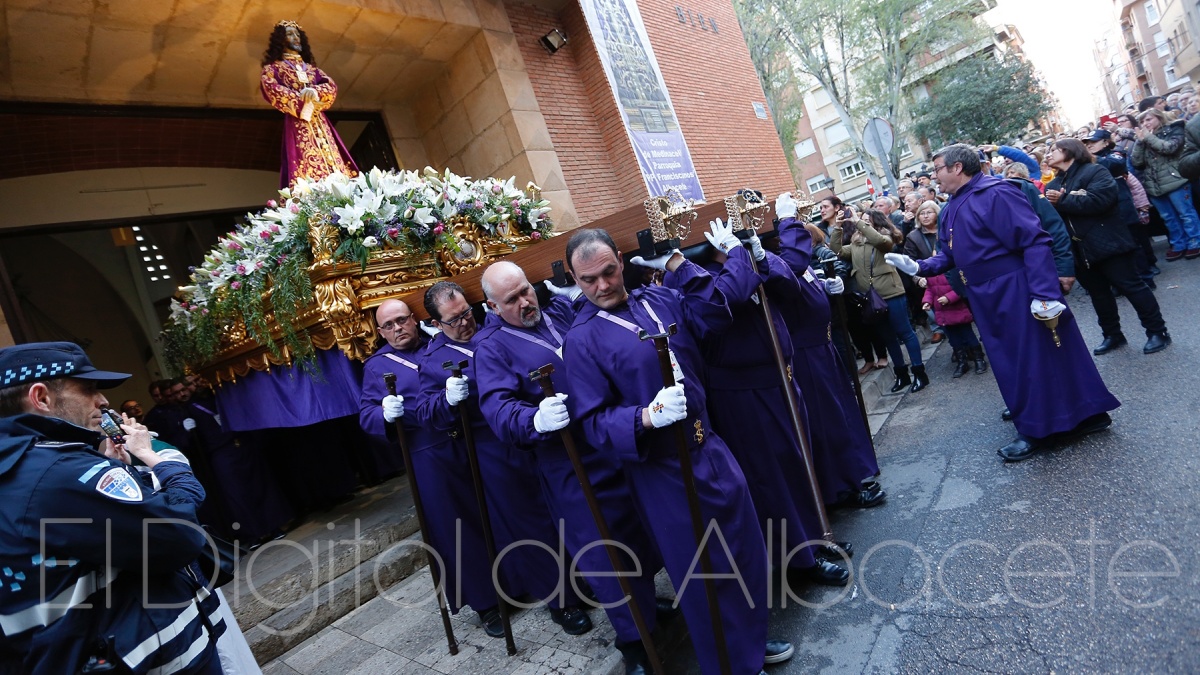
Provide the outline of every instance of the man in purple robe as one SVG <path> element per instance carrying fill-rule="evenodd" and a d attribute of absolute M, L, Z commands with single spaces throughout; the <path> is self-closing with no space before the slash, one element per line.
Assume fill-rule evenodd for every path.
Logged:
<path fill-rule="evenodd" d="M 1084 343 L 1073 314 L 1065 304 L 1053 259 L 1051 240 L 1022 192 L 1003 180 L 982 174 L 977 150 L 958 143 L 942 149 L 933 158 L 935 174 L 943 190 L 954 195 L 943 210 L 939 228 L 940 252 L 918 263 L 905 255 L 889 253 L 884 257 L 899 270 L 911 275 L 930 276 L 958 267 L 966 284 L 976 324 L 988 350 L 998 385 L 1018 431 L 1018 437 L 997 452 L 1006 461 L 1022 461 L 1061 442 L 1108 428 L 1112 422 L 1108 413 L 1121 405 L 1105 386 Z M 1057 341 L 1045 321 L 1057 318 Z"/>
<path fill-rule="evenodd" d="M 488 509 L 505 592 L 512 598 L 527 594 L 548 603 L 551 618 L 569 635 L 580 635 L 592 629 L 591 620 L 581 608 L 572 584 L 565 583 L 568 560 L 563 560 L 556 524 L 543 498 L 536 465 L 530 453 L 498 438 L 480 410 L 476 352 L 478 345 L 477 323 L 460 285 L 444 280 L 427 289 L 423 303 L 435 327 L 442 330 L 429 344 L 419 365 L 420 389 L 417 405 L 418 418 L 432 431 L 441 432 L 433 452 L 452 452 L 451 446 L 464 447 L 459 406 L 467 407 Z M 468 363 L 460 376 L 455 376 L 442 366 L 448 361 Z M 458 470 L 467 471 L 465 460 Z"/>
<path fill-rule="evenodd" d="M 784 300 L 776 288 L 787 283 L 777 275 L 784 266 L 777 266 L 775 279 L 769 278 L 767 255 L 756 235 L 748 239 L 754 259 L 728 225 L 717 219 L 706 236 L 716 251 L 713 262 L 704 266 L 728 302 L 734 323 L 727 329 L 706 337 L 701 344 L 707 371 L 708 408 L 716 430 L 726 442 L 743 471 L 768 548 L 772 567 L 786 567 L 805 579 L 828 585 L 846 585 L 850 573 L 831 561 L 842 556 L 835 543 L 809 544 L 823 539 L 823 528 L 814 503 L 816 487 L 810 483 L 771 339 L 761 307 L 760 287 L 768 282 L 774 287 L 767 290 L 772 301 Z M 771 317 L 783 357 L 790 366 L 792 345 L 779 308 L 771 302 Z M 808 436 L 810 427 L 800 391 L 790 384 L 798 401 L 802 427 Z"/>
<path fill-rule="evenodd" d="M 590 445 L 620 462 L 630 484 L 634 505 L 657 545 L 677 593 L 702 672 L 721 672 L 703 579 L 698 577 L 697 550 L 672 424 L 683 424 L 692 460 L 696 493 L 708 537 L 703 552 L 710 556 L 714 574 L 729 576 L 712 579 L 733 674 L 759 672 L 763 664 L 784 661 L 795 651 L 789 642 L 767 640 L 767 563 L 765 546 L 745 477 L 722 439 L 714 432 L 706 410 L 700 340 L 730 327 L 732 321 L 726 301 L 708 273 L 676 252 L 650 260 L 632 259 L 635 264 L 664 270 L 673 288 L 652 286 L 628 292 L 624 286 L 622 258 L 610 236 L 604 230 L 586 229 L 574 232 L 566 249 L 567 261 L 588 302 L 582 303 L 565 344 L 564 357 L 577 419 Z M 664 388 L 653 342 L 638 339 L 639 330 L 661 334 L 672 323 L 680 330 L 670 338 L 676 385 Z"/>
<path fill-rule="evenodd" d="M 649 665 L 637 629 L 604 547 L 598 544 L 600 535 L 559 433 L 570 425 L 569 403 L 571 388 L 561 356 L 562 341 L 575 316 L 571 295 L 579 297 L 578 287 L 554 290 L 567 295 L 553 298 L 545 308 L 539 308 L 536 292 L 519 266 L 505 260 L 491 264 L 480 279 L 490 310 L 500 320 L 490 320 L 477 336 L 476 373 L 482 415 L 502 441 L 532 455 L 537 466 L 543 495 L 555 521 L 562 524 L 568 553 L 575 557 L 577 567 L 586 576 L 600 604 L 619 605 L 606 610 L 617 635 L 617 647 L 625 657 L 626 673 L 648 672 Z M 654 574 L 661 566 L 634 509 L 623 472 L 615 459 L 579 442 L 578 447 L 587 476 L 612 537 L 629 548 L 634 557 L 623 555 L 625 573 L 641 572 L 629 580 L 649 631 L 655 624 Z M 539 386 L 529 379 L 529 372 L 548 364 L 554 365 L 557 397 L 545 398 Z"/>
<path fill-rule="evenodd" d="M 430 541 L 426 542 L 438 555 L 442 564 L 441 580 L 451 611 L 455 613 L 464 605 L 472 607 L 479 615 L 486 632 L 493 637 L 503 637 L 503 631 L 497 607 L 499 600 L 494 587 L 480 523 L 480 515 L 464 447 L 460 444 L 440 442 L 448 438 L 445 432 L 434 431 L 417 413 L 415 406 L 419 391 L 419 364 L 425 343 L 410 308 L 402 301 L 391 299 L 381 304 L 376 311 L 376 326 L 386 342 L 364 365 L 359 421 L 366 434 L 385 442 L 400 455 L 394 424 L 397 420 L 403 423 L 415 474 L 412 478 L 418 485 L 426 514 Z M 389 395 L 384 378 L 385 373 L 395 373 L 397 395 Z"/>
<path fill-rule="evenodd" d="M 858 405 L 851 380 L 832 341 L 831 305 L 827 294 L 841 294 L 845 285 L 839 277 L 823 280 L 812 267 L 812 235 L 802 222 L 796 219 L 797 206 L 790 193 L 783 193 L 776 201 L 780 250 L 780 258 L 769 254 L 768 292 L 781 301 L 775 304 L 783 313 L 794 350 L 792 364 L 796 383 L 805 394 L 806 409 L 814 423 L 810 428 L 815 467 L 826 504 L 859 507 L 875 507 L 886 501 L 886 493 L 874 478 L 879 474 L 878 461 Z"/>

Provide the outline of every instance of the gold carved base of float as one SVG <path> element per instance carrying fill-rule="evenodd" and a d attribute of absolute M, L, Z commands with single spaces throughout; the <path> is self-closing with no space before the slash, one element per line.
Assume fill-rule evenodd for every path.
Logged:
<path fill-rule="evenodd" d="M 528 236 L 512 237 L 507 223 L 501 225 L 496 236 L 480 230 L 464 220 L 456 219 L 447 224 L 459 250 L 444 249 L 436 253 L 414 254 L 402 249 L 384 248 L 373 251 L 365 270 L 359 263 L 333 263 L 333 251 L 338 247 L 336 227 L 318 222 L 309 230 L 314 259 L 310 272 L 313 283 L 313 302 L 299 315 L 299 325 L 305 329 L 317 349 L 326 350 L 336 346 L 349 358 L 362 361 L 374 353 L 378 339 L 373 310 L 388 299 L 401 297 L 437 282 L 490 263 L 537 242 Z M 290 366 L 295 355 L 285 343 L 272 315 L 267 315 L 278 354 L 249 338 L 241 322 L 228 327 L 221 349 L 212 362 L 191 367 L 213 383 L 233 382 L 253 371 L 269 371 L 272 366 Z"/>

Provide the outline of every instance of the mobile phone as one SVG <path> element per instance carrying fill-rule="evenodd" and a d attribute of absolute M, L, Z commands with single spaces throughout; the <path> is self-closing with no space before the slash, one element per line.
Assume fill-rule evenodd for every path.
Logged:
<path fill-rule="evenodd" d="M 102 431 L 114 444 L 121 445 L 125 443 L 125 436 L 121 426 L 122 420 L 119 414 L 108 408 L 101 408 L 100 426 Z"/>
<path fill-rule="evenodd" d="M 655 242 L 652 233 L 650 229 L 644 229 L 638 231 L 636 235 L 639 247 L 639 253 L 643 259 L 649 259 L 655 257 Z"/>
<path fill-rule="evenodd" d="M 565 270 L 564 262 L 561 260 L 554 260 L 551 264 L 553 279 L 553 283 L 560 288 L 574 284 L 574 280 L 569 277 Z"/>

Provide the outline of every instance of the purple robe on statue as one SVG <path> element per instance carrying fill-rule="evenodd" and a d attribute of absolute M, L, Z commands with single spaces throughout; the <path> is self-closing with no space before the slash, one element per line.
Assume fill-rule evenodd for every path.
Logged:
<path fill-rule="evenodd" d="M 762 277 L 744 246 L 731 251 L 724 265 L 714 262 L 706 267 L 730 306 L 734 324 L 729 329 L 710 335 L 701 342 L 707 370 L 708 408 L 715 428 L 728 445 L 744 473 L 764 536 L 769 544 L 770 565 L 800 568 L 812 567 L 815 562 L 809 540 L 821 540 L 823 535 L 804 461 L 793 426 L 782 381 L 758 297 Z M 772 306 L 772 314 L 784 359 L 790 361 L 792 347 L 778 307 Z M 806 430 L 810 429 L 801 394 L 795 388 L 802 424 Z"/>
<path fill-rule="evenodd" d="M 854 393 L 854 386 L 832 341 L 831 308 L 824 286 L 810 266 L 812 250 L 811 233 L 795 218 L 784 218 L 779 225 L 781 256 L 767 255 L 770 266 L 769 294 L 779 298 L 794 348 L 793 371 L 797 385 L 808 394 L 805 401 L 813 425 L 810 429 L 813 443 L 814 464 L 826 504 L 836 503 L 843 492 L 858 492 L 862 480 L 879 474 L 878 461 Z"/>
<path fill-rule="evenodd" d="M 709 552 L 714 574 L 731 573 L 736 565 L 738 577 L 713 579 L 733 673 L 758 673 L 763 664 L 767 624 L 767 561 L 764 541 L 744 475 L 723 440 L 714 432 L 706 411 L 703 363 L 698 341 L 730 327 L 731 317 L 724 298 L 707 272 L 689 261 L 667 276 L 684 294 L 660 286 L 632 290 L 626 303 L 606 313 L 589 302 L 582 305 L 566 341 L 564 355 L 578 422 L 591 446 L 621 462 L 630 484 L 634 504 L 657 544 L 675 588 L 703 673 L 719 673 L 714 636 L 698 561 L 692 566 L 697 551 L 673 428 L 643 429 L 640 414 L 663 387 L 654 342 L 638 340 L 638 328 L 656 333 L 674 322 L 680 330 L 669 342 L 684 376 L 689 417 L 682 421 L 690 449 L 701 513 L 709 535 L 705 550 Z"/>
<path fill-rule="evenodd" d="M 385 443 L 400 455 L 394 426 L 384 420 L 381 402 L 387 392 L 383 374 L 395 373 L 397 393 L 404 398 L 405 413 L 402 418 L 414 468 L 414 478 L 420 491 L 429 530 L 429 544 L 440 556 L 443 566 L 442 580 L 451 611 L 457 613 L 460 607 L 467 605 L 477 611 L 495 607 L 498 602 L 483 536 L 478 505 L 464 447 L 461 443 L 441 442 L 449 439 L 446 433 L 433 430 L 419 414 L 417 407 L 420 389 L 419 362 L 425 345 L 409 351 L 399 351 L 386 344 L 365 362 L 359 417 L 360 425 L 368 435 Z"/>
<path fill-rule="evenodd" d="M 501 441 L 533 454 L 540 473 L 541 489 L 555 521 L 565 522 L 563 533 L 569 554 L 576 557 L 578 569 L 584 573 L 600 603 L 617 604 L 625 597 L 616 578 L 604 547 L 591 544 L 601 539 L 559 432 L 539 433 L 532 422 L 543 397 L 540 387 L 528 378 L 530 372 L 549 363 L 556 368 L 552 378 L 556 392 L 568 394 L 567 407 L 573 406 L 570 383 L 558 351 L 576 313 L 564 298 L 554 298 L 542 311 L 543 320 L 533 328 L 517 327 L 492 319 L 477 337 L 477 373 L 482 413 Z M 632 506 L 630 491 L 618 461 L 577 440 L 576 445 L 589 480 L 613 538 L 629 547 L 637 557 L 636 563 L 624 554 L 626 573 L 641 568 L 641 576 L 628 578 L 649 630 L 655 623 L 654 573 L 662 566 Z M 637 641 L 640 637 L 627 604 L 606 610 L 621 642 Z M 580 557 L 576 554 L 590 544 L 591 548 Z"/>
<path fill-rule="evenodd" d="M 497 553 L 517 542 L 529 542 L 508 550 L 499 560 L 507 594 L 513 598 L 528 594 L 557 608 L 575 604 L 578 597 L 565 582 L 566 561 L 557 560 L 547 552 L 560 550 L 556 524 L 542 496 L 536 465 L 529 453 L 499 439 L 488 424 L 479 407 L 479 392 L 475 354 L 479 333 L 466 343 L 452 342 L 444 333 L 436 336 L 426 349 L 420 365 L 420 393 L 417 404 L 418 418 L 432 430 L 444 433 L 431 450 L 435 452 L 461 454 L 460 471 L 469 472 L 461 430 L 456 439 L 444 434 L 462 428 L 459 408 L 450 406 L 445 394 L 445 381 L 452 374 L 442 366 L 446 361 L 469 362 L 463 373 L 469 379 L 470 396 L 458 405 L 467 406 Z"/>
<path fill-rule="evenodd" d="M 940 252 L 918 263 L 920 276 L 935 276 L 955 267 L 962 271 L 973 313 L 1003 397 L 1019 433 L 1036 439 L 1071 430 L 1090 416 L 1116 409 L 1121 404 L 1107 389 L 1098 372 L 1069 307 L 1064 310 L 1057 328 L 1062 347 L 1055 347 L 1050 330 L 1030 314 L 1032 300 L 1064 301 L 1054 264 L 1050 238 L 1022 192 L 999 178 L 977 174 L 961 187 L 942 211 L 939 227 Z"/>

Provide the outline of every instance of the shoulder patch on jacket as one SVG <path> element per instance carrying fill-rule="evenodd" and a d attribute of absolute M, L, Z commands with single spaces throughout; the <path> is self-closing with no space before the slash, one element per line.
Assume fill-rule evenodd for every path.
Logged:
<path fill-rule="evenodd" d="M 131 502 L 141 502 L 143 497 L 141 487 L 137 480 L 122 467 L 113 467 L 102 475 L 95 487 L 97 491 L 106 496 L 120 501 Z"/>

